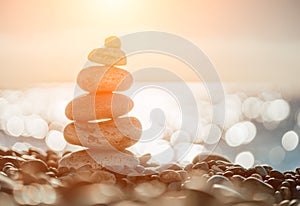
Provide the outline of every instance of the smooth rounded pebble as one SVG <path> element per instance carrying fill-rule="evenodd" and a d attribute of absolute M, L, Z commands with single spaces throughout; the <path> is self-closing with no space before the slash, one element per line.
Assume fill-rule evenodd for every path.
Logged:
<path fill-rule="evenodd" d="M 72 153 L 64 156 L 59 162 L 59 167 L 73 168 L 77 169 L 81 167 L 86 165 L 90 165 L 93 169 L 101 167 L 106 167 L 114 171 L 114 167 L 119 170 L 121 168 L 125 167 L 135 168 L 138 164 L 139 163 L 137 159 L 133 156 L 133 154 L 128 151 L 120 152 L 121 151 L 111 150 L 92 150 L 88 149 L 90 150 L 83 150 Z"/>
<path fill-rule="evenodd" d="M 243 183 L 243 187 L 247 189 L 249 191 L 253 191 L 251 192 L 256 193 L 258 190 L 261 193 L 274 194 L 275 191 L 271 185 L 264 182 L 258 179 L 252 177 L 248 177 L 250 178 L 245 179 Z"/>
<path fill-rule="evenodd" d="M 83 150 L 71 153 L 70 153 L 62 157 L 58 163 L 59 167 L 62 168 L 72 168 L 77 169 L 86 165 L 90 165 L 93 169 L 101 168 L 102 166 L 97 163 L 86 151 L 87 150 Z"/>
<path fill-rule="evenodd" d="M 255 170 L 260 176 L 265 177 L 267 174 L 268 176 L 268 173 L 265 169 L 265 168 L 259 165 L 257 166 L 255 166 Z"/>
<path fill-rule="evenodd" d="M 193 162 L 195 164 L 199 162 L 205 161 L 206 162 L 213 160 L 215 161 L 219 160 L 224 161 L 230 163 L 230 161 L 224 157 L 221 156 L 216 154 L 205 153 L 201 153 L 194 157 Z"/>
<path fill-rule="evenodd" d="M 70 120 L 83 121 L 98 120 L 107 118 L 118 117 L 127 113 L 133 108 L 133 101 L 128 97 L 124 95 L 118 94 L 106 93 L 102 93 L 97 95 L 91 94 L 83 95 L 76 98 L 71 101 L 66 107 L 65 111 L 66 117 L 70 119 Z"/>
<path fill-rule="evenodd" d="M 95 183 L 101 183 L 110 184 L 114 184 L 116 183 L 116 179 L 115 175 L 109 172 L 100 170 L 97 170 L 93 172 L 91 176 L 91 180 Z"/>
<path fill-rule="evenodd" d="M 20 169 L 22 169 L 22 171 L 27 173 L 30 174 L 44 173 L 48 171 L 48 167 L 47 167 L 46 163 L 45 163 L 42 161 L 37 159 L 35 160 L 29 160 L 25 162 L 20 165 Z"/>
<path fill-rule="evenodd" d="M 106 48 L 120 48 L 121 46 L 121 41 L 118 37 L 114 36 L 109 36 L 111 37 L 106 38 L 104 44 Z"/>
<path fill-rule="evenodd" d="M 95 92 L 99 93 L 102 92 L 123 91 L 129 89 L 133 82 L 133 78 L 131 74 L 127 71 L 119 68 L 114 67 L 100 66 L 91 66 L 93 67 L 88 67 L 80 71 L 80 72 L 77 77 L 77 83 L 81 89 L 85 90 L 86 91 L 94 93 Z"/>
<path fill-rule="evenodd" d="M 0 158 L 0 170 L 2 170 L 4 165 L 6 164 L 4 163 L 11 163 L 17 167 L 24 162 L 26 161 L 23 158 L 14 156 L 3 156 L 1 157 Z"/>
<path fill-rule="evenodd" d="M 80 145 L 84 146 L 88 148 L 101 149 L 108 149 L 112 146 L 119 150 L 123 150 L 126 148 L 131 146 L 137 142 L 141 136 L 142 128 L 141 124 L 137 118 L 131 117 L 127 117 L 125 118 L 118 118 L 111 120 L 97 123 L 79 122 L 74 122 L 67 125 L 64 130 L 64 136 L 67 142 L 71 144 Z"/>
<path fill-rule="evenodd" d="M 174 170 L 170 170 L 168 169 L 161 172 L 159 176 L 161 181 L 165 183 L 178 182 L 180 182 L 182 179 L 180 174 Z"/>
<path fill-rule="evenodd" d="M 232 187 L 232 183 L 229 180 L 229 179 L 221 175 L 215 175 L 211 177 L 207 180 L 207 182 L 208 186 L 212 187 L 214 184 L 218 184 L 223 185 L 228 187 Z"/>
<path fill-rule="evenodd" d="M 127 61 L 125 53 L 121 50 L 117 48 L 98 48 L 91 51 L 88 56 L 88 60 L 93 62 L 101 64 L 110 66 L 115 65 L 126 65 Z"/>

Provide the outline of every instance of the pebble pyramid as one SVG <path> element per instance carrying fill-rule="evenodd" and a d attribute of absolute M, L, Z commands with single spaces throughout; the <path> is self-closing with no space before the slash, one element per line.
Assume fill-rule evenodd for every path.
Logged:
<path fill-rule="evenodd" d="M 66 106 L 65 113 L 68 119 L 73 120 L 73 122 L 67 125 L 64 130 L 64 139 L 71 144 L 85 146 L 87 149 L 72 153 L 63 157 L 59 164 L 62 167 L 69 167 L 78 168 L 85 165 L 90 165 L 94 168 L 103 167 L 135 167 L 138 163 L 138 159 L 130 152 L 125 149 L 136 143 L 141 138 L 141 125 L 138 119 L 134 117 L 128 117 L 124 116 L 133 108 L 133 101 L 128 97 L 117 92 L 126 90 L 130 88 L 133 82 L 133 77 L 129 72 L 119 67 L 125 66 L 127 62 L 125 53 L 121 49 L 121 42 L 119 38 L 113 36 L 106 39 L 104 48 L 97 48 L 90 52 L 88 59 L 90 62 L 97 63 L 97 66 L 92 66 L 82 69 L 77 77 L 77 85 L 88 93 L 75 98 Z"/>

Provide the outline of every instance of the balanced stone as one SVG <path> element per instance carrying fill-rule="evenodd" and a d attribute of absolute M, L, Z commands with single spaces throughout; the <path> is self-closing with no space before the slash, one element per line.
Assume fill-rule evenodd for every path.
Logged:
<path fill-rule="evenodd" d="M 120 65 L 118 66 L 126 65 L 127 61 L 126 56 L 124 52 L 117 48 L 98 48 L 93 50 L 92 50 L 88 56 L 88 60 L 100 64 L 112 66 L 110 65 Z"/>
<path fill-rule="evenodd" d="M 80 71 L 77 78 L 77 83 L 80 87 L 80 88 L 84 90 L 92 93 L 97 92 L 97 93 L 104 92 L 118 91 L 122 91 L 126 90 L 130 88 L 133 82 L 133 78 L 131 74 L 127 71 L 119 68 L 114 67 L 100 66 L 91 66 L 93 67 L 88 67 Z"/>
<path fill-rule="evenodd" d="M 114 36 L 109 36 L 111 37 L 106 38 L 104 44 L 106 48 L 120 48 L 121 46 L 121 41 L 118 37 Z"/>
<path fill-rule="evenodd" d="M 60 167 L 74 168 L 77 169 L 85 165 L 91 165 L 92 168 L 99 168 L 104 167 L 113 169 L 113 167 L 119 167 L 124 168 L 126 165 L 126 167 L 135 168 L 138 164 L 138 160 L 134 157 L 132 153 L 126 150 L 122 152 L 115 150 L 93 150 L 89 149 L 87 150 L 83 150 L 71 153 L 65 156 L 61 159 L 59 163 Z"/>
<path fill-rule="evenodd" d="M 64 130 L 64 138 L 71 144 L 83 146 L 89 149 L 76 152 L 64 156 L 59 163 L 59 167 L 74 168 L 79 168 L 85 165 L 89 165 L 93 168 L 100 168 L 104 167 L 112 170 L 117 173 L 124 173 L 124 171 L 132 172 L 139 163 L 138 158 L 125 149 L 137 143 L 141 136 L 142 126 L 138 119 L 131 117 L 121 117 L 130 111 L 133 107 L 133 102 L 129 97 L 113 92 L 128 90 L 133 83 L 133 76 L 127 71 L 117 67 L 126 64 L 127 62 L 125 53 L 120 49 L 121 45 L 120 39 L 113 36 L 105 39 L 105 48 L 98 48 L 93 50 L 88 56 L 88 60 L 95 63 L 101 64 L 104 66 L 93 66 L 85 68 L 78 74 L 77 81 L 78 86 L 89 93 L 75 98 L 66 106 L 65 113 L 67 118 L 75 121 L 66 126 Z"/>
<path fill-rule="evenodd" d="M 131 99 L 127 96 L 115 93 L 102 93 L 97 95 L 91 94 L 83 95 L 76 98 L 69 103 L 66 107 L 65 113 L 67 118 L 71 120 L 82 121 L 98 120 L 103 119 L 121 116 L 129 112 L 133 108 L 133 103 Z"/>
<path fill-rule="evenodd" d="M 79 122 L 75 122 L 71 123 L 65 127 L 64 132 L 64 136 L 67 142 L 71 144 L 80 145 L 90 148 L 98 149 L 105 148 L 109 148 L 110 145 L 119 150 L 123 150 L 126 148 L 131 146 L 136 143 L 139 139 L 141 135 L 141 125 L 138 119 L 131 117 L 127 117 L 125 118 L 117 118 L 113 120 L 105 121 L 97 123 Z"/>

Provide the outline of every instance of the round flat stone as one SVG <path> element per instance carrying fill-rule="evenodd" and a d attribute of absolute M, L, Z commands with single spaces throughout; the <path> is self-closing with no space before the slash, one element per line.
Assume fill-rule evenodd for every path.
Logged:
<path fill-rule="evenodd" d="M 133 101 L 128 97 L 124 95 L 118 94 L 106 93 L 102 93 L 97 95 L 91 94 L 83 95 L 78 97 L 73 100 L 66 106 L 65 113 L 67 117 L 71 120 L 84 121 L 97 120 L 115 117 L 118 117 L 127 113 L 132 109 L 133 105 Z"/>
<path fill-rule="evenodd" d="M 168 169 L 163 171 L 162 171 L 159 176 L 161 181 L 165 183 L 178 182 L 180 182 L 182 179 L 180 174 L 174 170 L 170 170 Z"/>
<path fill-rule="evenodd" d="M 59 162 L 59 167 L 73 168 L 77 169 L 81 167 L 86 165 L 90 165 L 93 169 L 104 167 L 108 168 L 110 170 L 115 171 L 122 172 L 122 168 L 128 167 L 131 168 L 135 168 L 138 164 L 139 163 L 137 159 L 133 156 L 133 154 L 126 150 L 122 152 L 115 150 L 94 150 L 90 149 L 88 150 L 83 150 L 72 153 L 69 154 L 64 156 Z"/>
<path fill-rule="evenodd" d="M 80 145 L 84 146 L 88 148 L 101 149 L 108 149 L 113 147 L 119 150 L 123 150 L 126 148 L 131 146 L 137 142 L 141 138 L 142 127 L 138 119 L 133 117 L 127 117 L 125 118 L 117 118 L 112 120 L 95 123 L 74 122 L 67 125 L 64 130 L 64 136 L 67 142 L 71 144 Z"/>
<path fill-rule="evenodd" d="M 106 38 L 104 44 L 106 48 L 120 48 L 121 46 L 121 41 L 118 37 L 114 36 L 109 36 L 111 37 Z"/>
<path fill-rule="evenodd" d="M 125 53 L 121 50 L 117 48 L 98 48 L 91 51 L 88 56 L 88 60 L 96 63 L 110 66 L 115 65 L 126 65 L 127 61 Z"/>
<path fill-rule="evenodd" d="M 33 174 L 44 173 L 48 171 L 48 169 L 47 164 L 42 161 L 37 159 L 35 160 L 29 160 L 24 162 L 20 165 L 20 169 L 24 172 L 29 174 Z"/>
<path fill-rule="evenodd" d="M 123 91 L 129 89 L 133 82 L 133 78 L 131 74 L 127 71 L 119 68 L 114 67 L 102 66 L 91 66 L 93 67 L 88 67 L 80 71 L 80 72 L 77 77 L 77 83 L 79 87 L 86 91 L 94 93 L 94 92 L 98 92 L 98 93 L 102 92 Z"/>
<path fill-rule="evenodd" d="M 110 184 L 114 184 L 116 183 L 116 179 L 115 175 L 107 171 L 97 170 L 93 172 L 91 176 L 91 181 L 92 179 L 93 183 L 101 183 Z"/>
<path fill-rule="evenodd" d="M 221 175 L 214 175 L 208 179 L 207 182 L 208 186 L 212 187 L 215 184 L 223 185 L 228 187 L 232 187 L 233 186 L 231 182 L 230 183 L 229 179 Z"/>
<path fill-rule="evenodd" d="M 265 177 L 267 174 L 268 176 L 268 174 L 265 168 L 261 166 L 255 166 L 255 171 L 260 175 L 263 177 Z"/>

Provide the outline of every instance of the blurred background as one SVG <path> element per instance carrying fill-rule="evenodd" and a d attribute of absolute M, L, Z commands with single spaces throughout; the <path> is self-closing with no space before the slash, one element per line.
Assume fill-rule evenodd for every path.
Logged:
<path fill-rule="evenodd" d="M 299 20 L 300 16 L 300 2 L 296 0 L 261 1 L 257 0 L 204 1 L 192 0 L 187 1 L 157 0 L 146 1 L 132 0 L 66 0 L 56 1 L 38 0 L 2 0 L 0 8 L 0 66 L 1 70 L 0 87 L 9 88 L 25 85 L 34 82 L 73 81 L 86 60 L 86 56 L 90 50 L 103 43 L 103 39 L 113 34 L 120 36 L 129 33 L 146 30 L 154 30 L 170 32 L 183 37 L 195 43 L 209 56 L 215 65 L 221 79 L 225 82 L 271 82 L 275 84 L 292 84 L 299 87 L 299 64 L 300 32 Z M 179 71 L 181 67 L 174 67 L 173 70 Z M 186 78 L 193 81 L 193 75 Z"/>
<path fill-rule="evenodd" d="M 0 5 L 0 116 L 0 144 L 20 150 L 26 148 L 27 143 L 60 151 L 76 148 L 64 142 L 62 133 L 64 125 L 68 122 L 64 115 L 64 107 L 72 98 L 76 77 L 86 60 L 87 54 L 96 47 L 100 47 L 107 36 L 114 35 L 120 36 L 138 31 L 155 30 L 173 33 L 191 41 L 204 51 L 214 64 L 226 91 L 226 107 L 227 117 L 225 127 L 221 128 L 209 120 L 209 102 L 201 81 L 186 69 L 186 65 L 168 58 L 149 54 L 133 56 L 128 59 L 128 70 L 132 72 L 144 66 L 157 65 L 170 69 L 192 85 L 192 89 L 197 95 L 202 120 L 201 127 L 205 137 L 206 128 L 212 128 L 216 135 L 217 140 L 222 139 L 216 151 L 247 167 L 257 164 L 269 164 L 281 170 L 290 170 L 299 165 L 299 161 L 300 105 L 299 95 L 300 83 L 299 79 L 300 69 L 300 1 L 296 0 L 261 1 L 257 0 L 200 1 L 192 0 L 187 1 L 157 0 L 146 1 L 132 0 L 64 0 L 57 1 L 37 0 L 1 0 Z M 176 123 L 169 122 L 167 136 L 175 138 L 178 133 Z M 156 77 L 145 76 L 145 81 L 170 81 L 163 76 Z M 174 149 L 174 145 L 165 142 L 170 147 Z M 183 138 L 189 139 L 188 132 Z M 137 100 L 136 105 L 144 105 Z"/>

